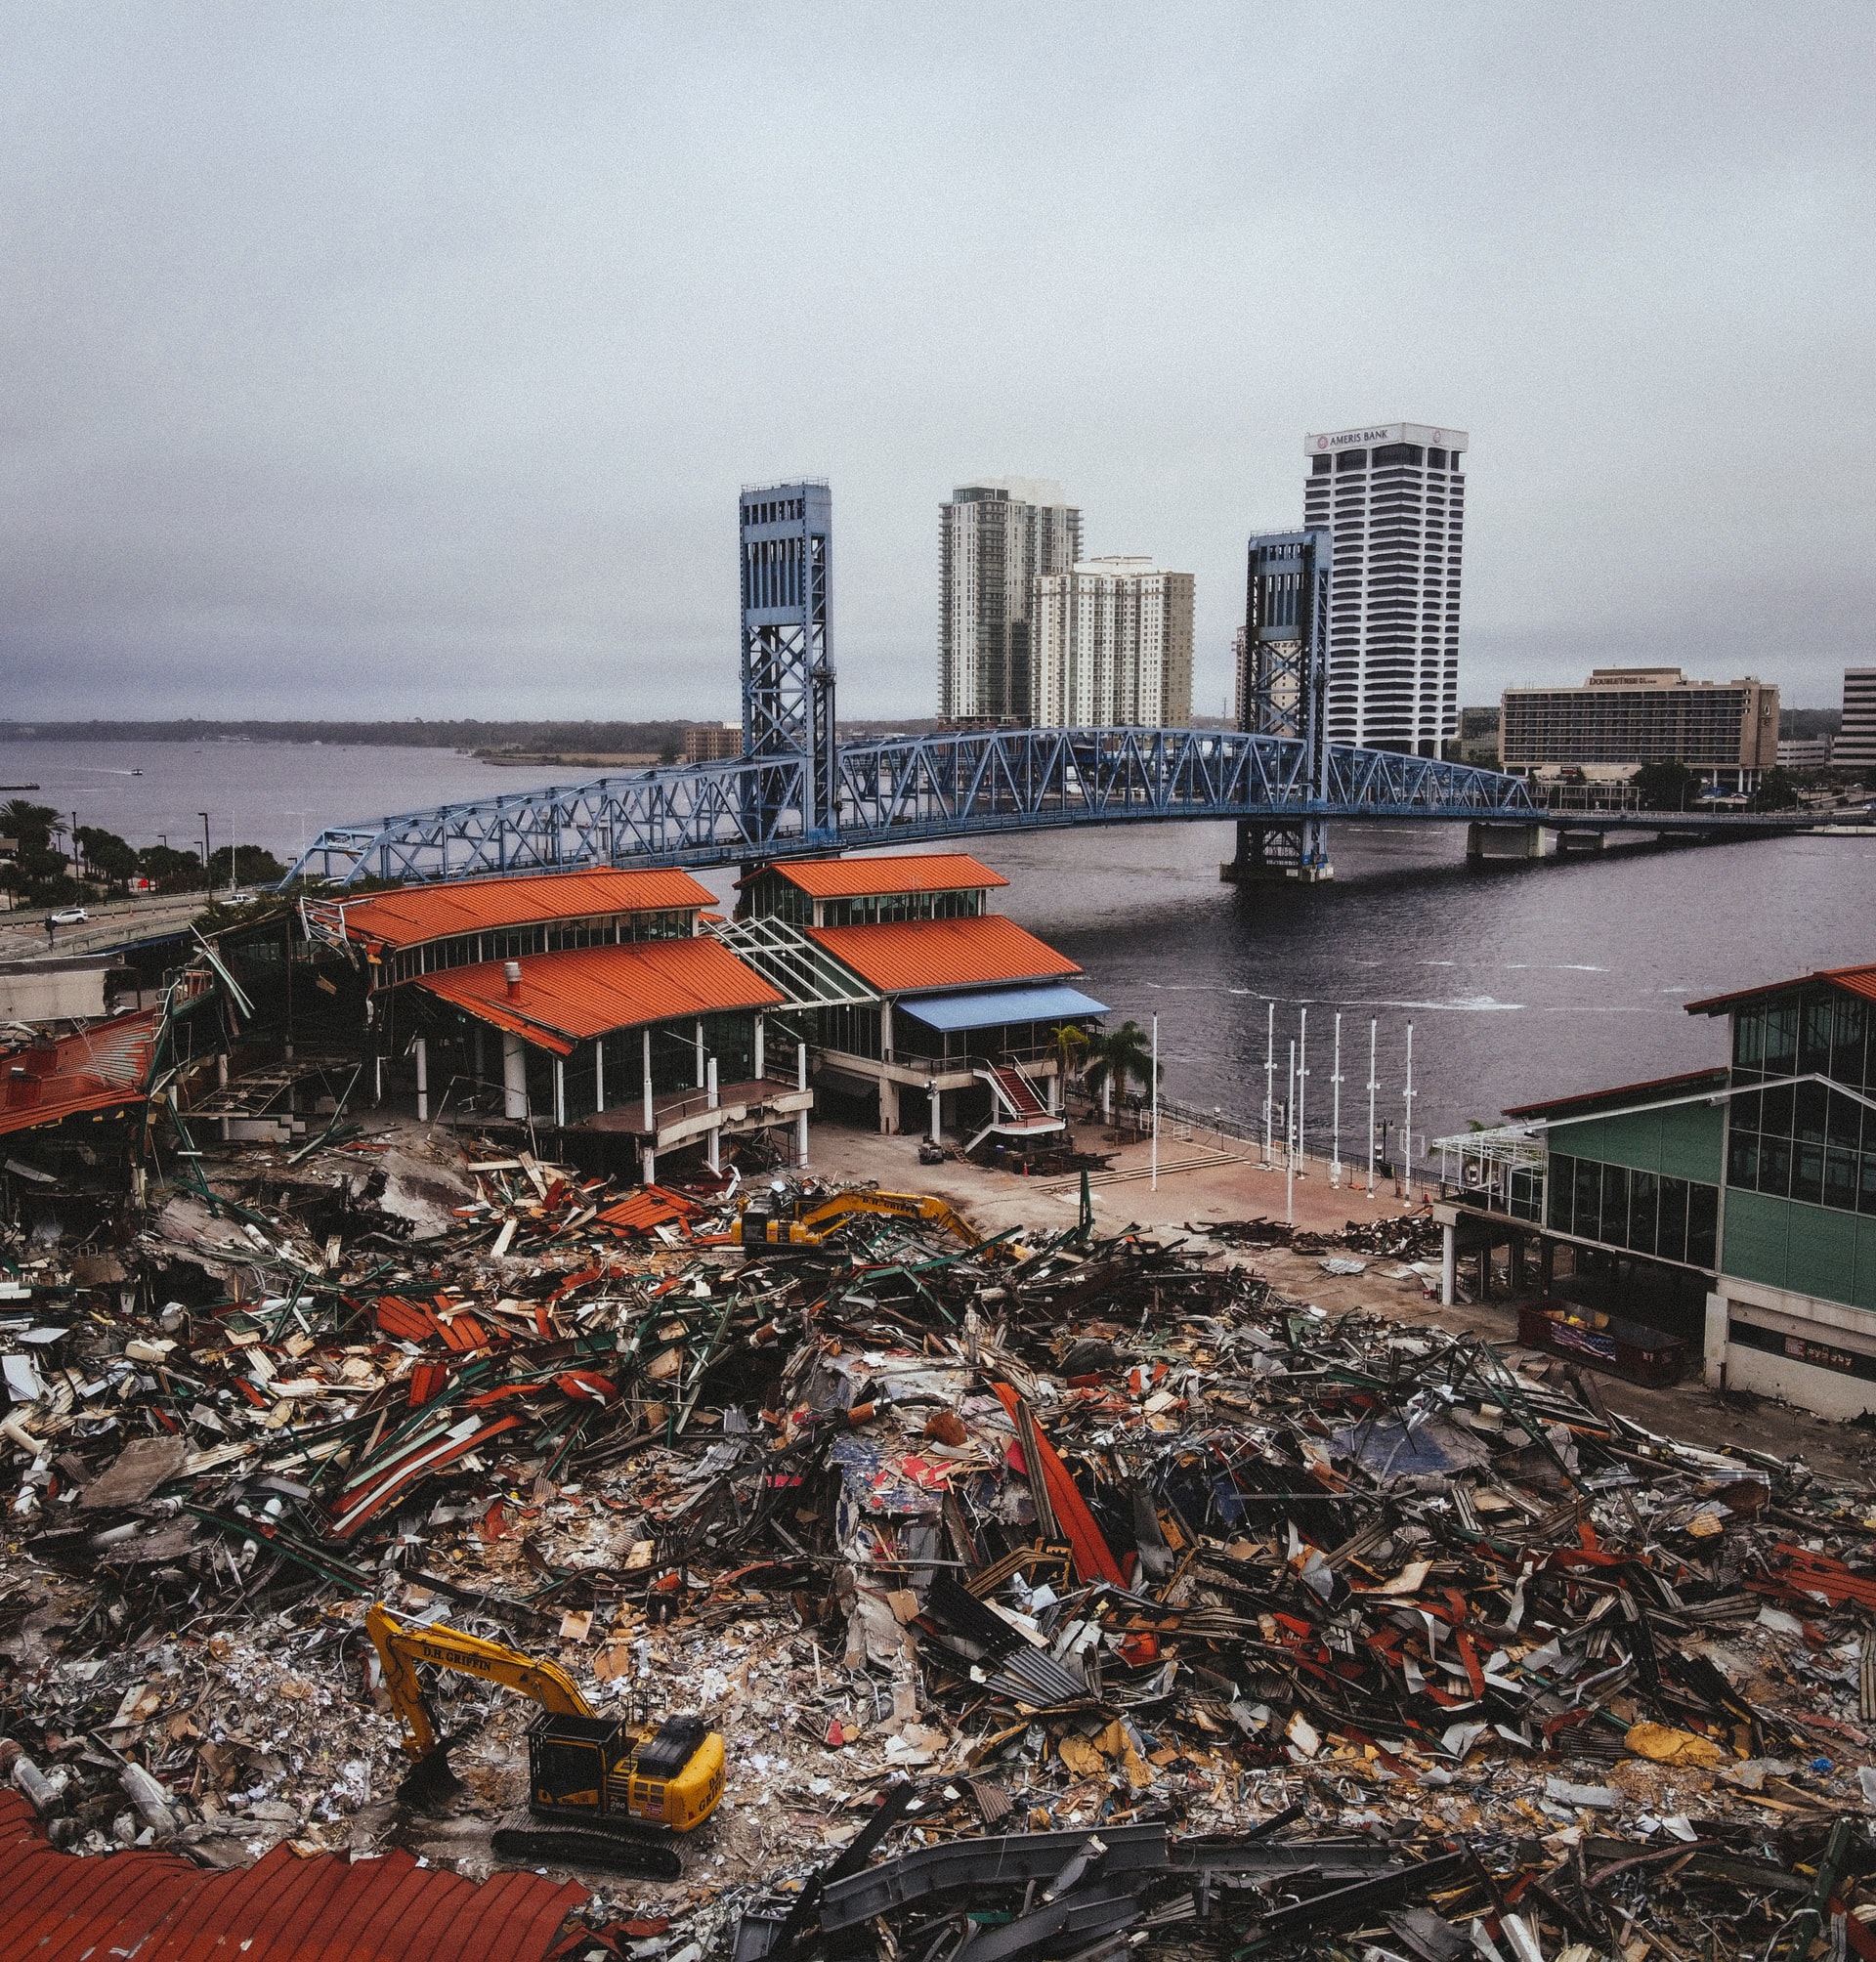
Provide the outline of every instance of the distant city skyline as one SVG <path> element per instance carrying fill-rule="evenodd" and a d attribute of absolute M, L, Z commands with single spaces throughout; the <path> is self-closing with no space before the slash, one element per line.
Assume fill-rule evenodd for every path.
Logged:
<path fill-rule="evenodd" d="M 1056 479 L 1087 517 L 1083 552 L 1142 554 L 1194 575 L 1193 705 L 1216 714 L 1228 698 L 1247 536 L 1296 527 L 1296 438 L 1367 413 L 1454 417 L 1477 443 L 1458 689 L 1462 704 L 1612 663 L 1670 662 L 1706 677 L 1760 673 L 1794 706 L 1835 705 L 1845 668 L 1876 664 L 1876 249 L 1875 12 L 1815 0 L 1801 32 L 1763 0 L 1555 13 L 1356 0 L 1294 21 L 1196 0 L 1173 34 L 1140 35 L 1134 8 L 906 10 L 790 2 L 786 32 L 757 35 L 728 7 L 484 12 L 68 4 L 0 21 L 0 227 L 9 272 L 0 307 L 0 703 L 11 716 L 732 717 L 737 713 L 738 485 L 826 477 L 835 497 L 831 644 L 849 715 L 936 712 L 932 510 L 974 471 Z"/>

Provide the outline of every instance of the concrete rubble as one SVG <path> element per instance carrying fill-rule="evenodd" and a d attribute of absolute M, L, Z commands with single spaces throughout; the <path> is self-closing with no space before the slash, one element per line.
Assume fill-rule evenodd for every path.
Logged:
<path fill-rule="evenodd" d="M 7 1564 L 0 1585 L 0 1769 L 57 1846 L 87 1857 L 156 1845 L 219 1869 L 248 1865 L 277 1845 L 361 1856 L 396 1846 L 481 1878 L 494 1824 L 526 1802 L 526 1701 L 448 1677 L 434 1690 L 464 1790 L 439 1814 L 399 1801 L 405 1760 L 362 1623 L 372 1600 L 558 1659 L 593 1705 L 699 1711 L 728 1740 L 729 1791 L 670 1885 L 589 1876 L 573 1954 L 675 1960 L 865 1952 L 941 1962 L 1157 1952 L 1505 1959 L 1876 1952 L 1876 1497 L 1753 1448 L 1694 1449 L 1607 1409 L 1592 1375 L 1472 1337 L 1283 1299 L 1258 1272 L 1259 1224 L 1179 1237 L 1075 1224 L 966 1245 L 916 1222 L 868 1216 L 818 1248 L 741 1250 L 735 1186 L 631 1191 L 467 1135 L 360 1125 L 317 1147 L 212 1145 L 132 1234 L 0 1239 Z M 1348 1276 L 1425 1252 L 1414 1228 L 1396 1225 L 1308 1247 Z"/>

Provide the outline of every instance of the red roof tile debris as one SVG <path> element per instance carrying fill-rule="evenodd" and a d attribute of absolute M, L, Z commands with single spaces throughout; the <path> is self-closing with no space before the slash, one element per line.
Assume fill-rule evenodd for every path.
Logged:
<path fill-rule="evenodd" d="M 1859 963 L 1829 969 L 1818 970 L 1795 978 L 1735 991 L 1684 1004 L 1687 1012 L 1693 1014 L 1727 1012 L 1740 1002 L 1783 992 L 1812 983 L 1822 982 L 1862 1000 L 1876 1002 L 1876 963 Z"/>
<path fill-rule="evenodd" d="M 700 909 L 715 905 L 713 895 L 687 873 L 674 869 L 637 871 L 609 870 L 505 876 L 378 892 L 341 903 L 348 934 L 397 949 L 455 934 L 545 921 L 641 912 Z"/>
<path fill-rule="evenodd" d="M 658 1225 L 687 1220 L 701 1216 L 704 1208 L 681 1194 L 656 1184 L 643 1188 L 597 1215 L 597 1223 L 623 1229 L 648 1232 Z"/>
<path fill-rule="evenodd" d="M 724 1011 L 781 1005 L 785 997 L 715 939 L 702 936 L 559 951 L 521 958 L 519 991 L 511 996 L 502 960 L 424 976 L 417 985 L 469 1013 L 564 1055 L 578 1041 L 620 1029 Z"/>
<path fill-rule="evenodd" d="M 40 1128 L 74 1115 L 107 1112 L 140 1100 L 147 1086 L 161 1011 L 154 1007 L 134 1011 L 51 1042 L 41 1042 L 0 1058 L 0 1134 Z"/>
<path fill-rule="evenodd" d="M 1081 973 L 1079 965 L 1002 916 L 990 915 L 969 918 L 867 924 L 812 929 L 810 937 L 874 988 L 892 995 L 1010 983 Z"/>
<path fill-rule="evenodd" d="M 29 1806 L 14 1792 L 0 1792 L 0 1962 L 74 1962 L 134 1955 L 138 1962 L 213 1962 L 216 1957 L 238 1956 L 240 1962 L 545 1962 L 568 1916 L 589 1898 L 584 1889 L 524 1873 L 504 1873 L 481 1885 L 442 1869 L 422 1866 L 402 1848 L 358 1862 L 332 1853 L 301 1857 L 283 1841 L 250 1867 L 207 1873 L 181 1856 L 153 1850 L 131 1850 L 83 1858 L 49 1847 Z"/>
<path fill-rule="evenodd" d="M 917 854 L 783 862 L 767 868 L 813 898 L 821 899 L 1007 886 L 1009 881 L 968 854 Z"/>

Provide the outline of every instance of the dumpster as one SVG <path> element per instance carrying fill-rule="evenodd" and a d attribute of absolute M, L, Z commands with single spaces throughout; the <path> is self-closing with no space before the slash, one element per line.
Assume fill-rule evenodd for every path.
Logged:
<path fill-rule="evenodd" d="M 1684 1372 L 1687 1346 L 1683 1339 L 1640 1323 L 1547 1298 L 1523 1305 L 1519 1315 L 1519 1341 L 1526 1346 L 1574 1360 L 1645 1386 L 1664 1387 L 1678 1381 Z"/>

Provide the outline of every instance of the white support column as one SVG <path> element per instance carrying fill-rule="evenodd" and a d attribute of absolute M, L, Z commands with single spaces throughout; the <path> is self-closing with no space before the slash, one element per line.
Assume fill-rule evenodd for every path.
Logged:
<path fill-rule="evenodd" d="M 529 1115 L 525 1045 L 519 1036 L 505 1031 L 502 1038 L 504 1101 L 504 1116 L 512 1121 L 525 1121 Z"/>
<path fill-rule="evenodd" d="M 879 1130 L 882 1134 L 896 1134 L 899 1130 L 899 1087 L 887 1075 L 887 1064 L 893 1052 L 893 1003 L 889 998 L 881 1002 L 880 1016 L 881 1056 L 878 1087 L 879 1110 Z"/>
<path fill-rule="evenodd" d="M 1449 1307 L 1455 1304 L 1456 1283 L 1456 1226 L 1452 1223 L 1445 1223 L 1442 1227 L 1440 1282 L 1440 1305 Z"/>
<path fill-rule="evenodd" d="M 428 1096 L 427 1040 L 420 1036 L 415 1042 L 416 1096 L 416 1112 L 419 1122 L 428 1122 Z"/>
<path fill-rule="evenodd" d="M 1049 1114 L 1057 1116 L 1060 1112 L 1060 1080 L 1055 1074 L 1049 1074 L 1045 1078 L 1045 1103 Z"/>
<path fill-rule="evenodd" d="M 383 1104 L 383 1080 L 384 1058 L 381 1052 L 373 1056 L 374 1077 L 373 1082 L 373 1107 Z"/>
<path fill-rule="evenodd" d="M 796 1160 L 799 1167 L 806 1169 L 809 1159 L 809 1113 L 806 1107 L 797 1112 Z M 808 1047 L 805 1041 L 797 1042 L 797 1088 L 805 1092 L 809 1087 Z"/>
<path fill-rule="evenodd" d="M 642 1050 L 643 1128 L 646 1132 L 655 1135 L 656 1130 L 652 1066 L 652 1030 L 648 1027 L 642 1032 Z"/>
<path fill-rule="evenodd" d="M 553 1064 L 554 1106 L 555 1123 L 557 1128 L 564 1129 L 566 1124 L 565 1070 L 565 1059 L 556 1055 Z"/>
<path fill-rule="evenodd" d="M 753 1047 L 752 1076 L 758 1082 L 765 1077 L 765 1015 L 760 1011 L 756 1011 L 753 1024 Z"/>
<path fill-rule="evenodd" d="M 942 1142 L 942 1091 L 933 1084 L 928 1092 L 931 1143 L 938 1144 Z"/>
<path fill-rule="evenodd" d="M 657 1178 L 656 1152 L 653 1143 L 648 1139 L 641 1147 L 641 1167 L 642 1182 L 647 1186 L 654 1184 Z"/>
<path fill-rule="evenodd" d="M 707 1059 L 705 1067 L 705 1086 L 708 1110 L 717 1110 L 720 1105 L 717 1058 L 712 1055 Z"/>
<path fill-rule="evenodd" d="M 705 1088 L 705 1057 L 704 1027 L 702 1018 L 698 1018 L 695 1025 L 695 1087 L 700 1089 Z"/>
<path fill-rule="evenodd" d="M 712 1126 L 707 1132 L 707 1165 L 712 1173 L 719 1173 L 721 1170 L 720 1146 L 721 1132 L 721 1126 Z"/>
<path fill-rule="evenodd" d="M 604 1035 L 594 1038 L 595 1106 L 596 1113 L 603 1113 L 606 1107 L 605 1098 L 605 1064 L 604 1053 L 605 1040 Z"/>

